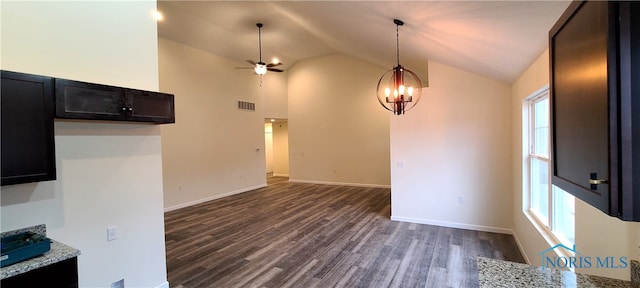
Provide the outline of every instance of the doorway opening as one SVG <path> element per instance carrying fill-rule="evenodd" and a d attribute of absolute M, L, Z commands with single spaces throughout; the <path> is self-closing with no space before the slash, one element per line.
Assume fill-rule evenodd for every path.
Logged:
<path fill-rule="evenodd" d="M 287 119 L 277 119 L 269 118 L 265 120 L 265 152 L 267 177 L 289 177 L 289 158 L 288 135 L 288 123 Z"/>

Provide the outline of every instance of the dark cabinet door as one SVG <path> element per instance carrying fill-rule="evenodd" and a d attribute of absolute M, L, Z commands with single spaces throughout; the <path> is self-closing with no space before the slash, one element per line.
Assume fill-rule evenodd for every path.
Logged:
<path fill-rule="evenodd" d="M 610 138 L 609 121 L 609 67 L 616 64 L 609 61 L 609 11 L 607 2 L 585 2 L 557 32 L 551 41 L 552 61 L 552 103 L 554 184 L 574 194 L 583 200 L 604 211 L 610 211 L 609 194 L 609 184 L 603 183 L 591 186 L 590 180 L 609 180 L 609 142 Z"/>
<path fill-rule="evenodd" d="M 124 99 L 124 89 L 119 87 L 82 82 L 62 79 L 55 79 L 56 93 L 56 117 L 61 118 L 86 119 L 103 120 L 126 120 L 126 115 L 127 108 Z"/>
<path fill-rule="evenodd" d="M 1 71 L 1 104 L 1 170 L 2 177 L 1 184 L 5 185 L 52 180 L 56 178 L 55 164 L 54 131 L 54 104 L 53 79 L 48 77 L 5 71 Z"/>
<path fill-rule="evenodd" d="M 134 121 L 138 121 L 160 123 L 175 123 L 174 96 L 170 94 L 146 91 L 129 89 L 125 92 L 130 119 Z"/>
<path fill-rule="evenodd" d="M 620 22 L 620 50 L 619 59 L 620 73 L 618 80 L 620 84 L 619 93 L 619 118 L 620 124 L 618 128 L 620 132 L 619 140 L 619 169 L 620 203 L 622 219 L 640 221 L 640 2 L 635 1 L 631 2 L 620 2 L 619 16 Z"/>

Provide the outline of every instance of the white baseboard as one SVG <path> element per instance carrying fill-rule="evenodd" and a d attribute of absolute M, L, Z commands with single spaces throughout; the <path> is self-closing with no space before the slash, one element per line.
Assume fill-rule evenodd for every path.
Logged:
<path fill-rule="evenodd" d="M 155 287 L 156 288 L 169 288 L 169 283 L 170 282 L 166 281 L 165 282 Z"/>
<path fill-rule="evenodd" d="M 512 229 L 512 236 L 513 236 L 519 250 L 524 259 L 527 264 L 531 264 L 531 263 L 525 252 L 523 247 L 517 236 L 517 235 Z"/>
<path fill-rule="evenodd" d="M 316 184 L 329 185 L 350 186 L 362 187 L 379 188 L 389 188 L 392 186 L 388 185 L 378 184 L 356 183 L 335 182 L 321 181 L 303 180 L 293 179 L 289 179 L 289 182 L 301 183 Z"/>
<path fill-rule="evenodd" d="M 274 173 L 273 176 L 276 177 L 289 177 L 289 174 L 278 174 Z"/>
<path fill-rule="evenodd" d="M 215 195 L 201 199 L 180 204 L 164 208 L 164 212 L 167 212 L 179 209 L 214 200 L 226 197 L 233 195 L 242 193 L 262 188 L 267 186 L 266 184 L 258 185 L 237 190 L 226 193 Z"/>
<path fill-rule="evenodd" d="M 511 229 L 495 227 L 471 224 L 451 222 L 435 220 L 414 218 L 397 216 L 391 216 L 391 220 L 396 221 L 409 222 L 413 223 L 424 224 L 454 228 L 464 229 L 504 234 L 514 235 Z"/>

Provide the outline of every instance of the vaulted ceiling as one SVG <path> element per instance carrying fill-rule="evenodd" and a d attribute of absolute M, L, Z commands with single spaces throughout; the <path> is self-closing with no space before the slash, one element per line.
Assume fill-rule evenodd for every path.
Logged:
<path fill-rule="evenodd" d="M 396 62 L 396 28 L 393 18 L 402 19 L 406 24 L 400 27 L 400 63 L 409 68 L 429 59 L 509 83 L 513 82 L 547 46 L 549 30 L 570 2 L 566 1 L 289 1 L 160 1 L 157 8 L 164 14 L 164 20 L 158 24 L 158 34 L 162 37 L 179 42 L 237 61 L 258 60 L 258 37 L 257 22 L 264 23 L 262 34 L 263 61 L 269 62 L 272 57 L 279 57 L 285 69 L 301 60 L 336 53 L 347 54 L 390 69 Z"/>

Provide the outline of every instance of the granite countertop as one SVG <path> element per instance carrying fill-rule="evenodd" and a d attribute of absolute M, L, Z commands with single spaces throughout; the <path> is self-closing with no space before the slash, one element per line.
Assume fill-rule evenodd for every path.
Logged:
<path fill-rule="evenodd" d="M 524 288 L 529 287 L 605 287 L 611 288 L 622 287 L 632 287 L 631 282 L 615 279 L 572 272 L 540 267 L 494 259 L 478 257 L 477 264 L 479 275 L 479 287 L 483 288 L 514 287 Z"/>
<path fill-rule="evenodd" d="M 51 239 L 51 250 L 39 256 L 7 266 L 0 268 L 0 279 L 3 279 L 30 271 L 52 264 L 72 258 L 80 255 L 80 251 L 76 249 Z M 30 227 L 1 233 L 0 236 L 3 237 L 13 235 L 24 232 L 29 231 L 43 235 L 46 235 L 46 229 L 45 225 L 38 225 Z"/>

